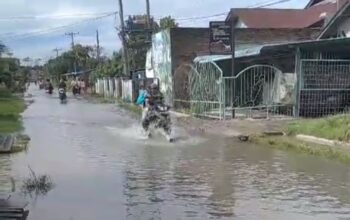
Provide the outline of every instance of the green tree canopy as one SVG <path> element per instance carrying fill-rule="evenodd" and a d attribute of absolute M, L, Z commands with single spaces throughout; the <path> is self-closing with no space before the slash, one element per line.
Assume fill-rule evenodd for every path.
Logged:
<path fill-rule="evenodd" d="M 161 30 L 164 30 L 165 29 L 178 27 L 178 23 L 176 23 L 175 19 L 170 16 L 165 16 L 167 17 L 162 18 L 160 21 L 159 25 Z"/>
<path fill-rule="evenodd" d="M 8 51 L 8 49 L 5 44 L 4 45 L 1 41 L 0 44 L 0 56 L 1 58 L 2 54 Z"/>
<path fill-rule="evenodd" d="M 77 44 L 74 48 L 63 53 L 59 56 L 55 58 L 51 59 L 44 65 L 45 69 L 49 74 L 53 78 L 57 80 L 61 79 L 61 75 L 67 73 L 75 71 L 74 67 L 74 63 L 76 63 L 76 70 L 79 71 L 91 70 L 96 68 L 98 63 L 95 50 L 97 50 L 94 47 L 86 45 Z"/>

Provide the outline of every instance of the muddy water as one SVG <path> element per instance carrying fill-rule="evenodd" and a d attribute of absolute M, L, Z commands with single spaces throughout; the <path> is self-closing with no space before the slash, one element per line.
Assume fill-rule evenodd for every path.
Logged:
<path fill-rule="evenodd" d="M 11 186 L 8 179 L 13 176 L 18 184 L 28 175 L 28 165 L 39 174 L 50 174 L 57 186 L 45 196 L 34 199 L 27 198 L 30 202 L 30 220 L 87 220 L 110 219 L 276 219 L 350 219 L 350 167 L 307 156 L 301 156 L 236 142 L 232 140 L 217 139 L 210 137 L 188 137 L 180 128 L 175 132 L 182 139 L 175 144 L 168 144 L 158 137 L 153 140 L 144 140 L 140 137 L 136 120 L 130 118 L 123 111 L 112 105 L 98 105 L 70 98 L 67 105 L 61 105 L 56 98 L 49 97 L 31 88 L 36 102 L 28 108 L 24 115 L 26 131 L 32 138 L 28 151 L 10 156 L 0 156 L 0 192 L 6 192 Z"/>

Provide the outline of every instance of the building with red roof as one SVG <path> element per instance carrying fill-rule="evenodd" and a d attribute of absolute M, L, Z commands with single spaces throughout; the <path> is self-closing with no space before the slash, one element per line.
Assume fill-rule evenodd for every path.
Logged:
<path fill-rule="evenodd" d="M 336 13 L 336 12 L 348 2 L 348 0 L 311 0 L 307 6 L 303 9 L 281 9 L 259 8 L 233 8 L 227 17 L 226 21 L 232 21 L 233 18 L 238 18 L 236 26 L 238 28 L 289 28 L 291 29 L 296 28 L 320 28 L 324 27 L 327 23 Z"/>

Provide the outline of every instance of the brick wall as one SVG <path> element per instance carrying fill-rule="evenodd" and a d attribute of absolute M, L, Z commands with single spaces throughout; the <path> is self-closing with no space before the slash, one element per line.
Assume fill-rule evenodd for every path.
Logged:
<path fill-rule="evenodd" d="M 209 54 L 209 28 L 175 28 L 171 30 L 170 34 L 171 40 L 171 45 L 172 67 L 172 73 L 183 63 L 191 63 L 196 56 L 205 54 Z"/>
<path fill-rule="evenodd" d="M 173 73 L 182 63 L 191 63 L 196 56 L 205 55 L 209 54 L 209 28 L 175 28 L 170 31 L 171 41 L 172 69 Z M 246 46 L 278 43 L 309 40 L 315 39 L 319 33 L 319 29 L 246 29 L 237 29 L 236 36 L 236 46 L 237 48 Z"/>
<path fill-rule="evenodd" d="M 238 29 L 236 33 L 236 44 L 261 44 L 278 43 L 298 41 L 303 41 L 307 40 L 316 39 L 319 33 L 319 29 Z"/>

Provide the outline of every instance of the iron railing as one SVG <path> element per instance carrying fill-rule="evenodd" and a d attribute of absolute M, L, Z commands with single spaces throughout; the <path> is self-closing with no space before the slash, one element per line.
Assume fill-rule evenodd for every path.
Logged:
<path fill-rule="evenodd" d="M 224 98 L 225 106 L 223 115 L 227 118 L 263 118 L 292 116 L 294 103 L 293 97 L 293 85 L 291 85 L 289 91 L 285 82 L 285 75 L 280 70 L 275 67 L 267 65 L 254 65 L 245 69 L 235 76 L 233 77 L 223 77 Z"/>
<path fill-rule="evenodd" d="M 349 111 L 350 103 L 350 60 L 329 60 L 307 59 L 301 60 L 300 73 L 301 74 L 299 82 L 299 101 L 298 105 L 299 111 L 299 116 L 306 117 L 321 117 L 327 115 L 340 113 Z"/>

